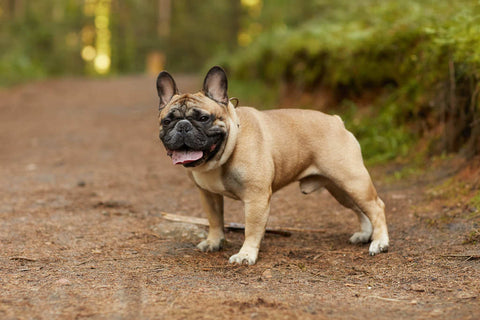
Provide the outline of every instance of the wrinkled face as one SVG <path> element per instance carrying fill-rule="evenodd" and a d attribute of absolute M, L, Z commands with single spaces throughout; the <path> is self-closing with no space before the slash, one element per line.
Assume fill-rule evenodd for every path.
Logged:
<path fill-rule="evenodd" d="M 160 130 L 159 137 L 167 150 L 167 154 L 172 157 L 173 164 L 181 164 L 186 167 L 195 167 L 207 162 L 213 158 L 222 148 L 226 139 L 228 130 L 226 122 L 226 108 L 222 105 L 199 92 L 195 94 L 186 94 L 174 96 L 161 112 L 159 120 Z"/>

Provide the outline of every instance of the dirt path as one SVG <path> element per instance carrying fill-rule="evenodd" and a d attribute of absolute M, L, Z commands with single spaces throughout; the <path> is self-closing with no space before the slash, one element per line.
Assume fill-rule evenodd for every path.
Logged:
<path fill-rule="evenodd" d="M 192 226 L 165 222 L 160 215 L 161 211 L 203 217 L 196 191 L 180 168 L 173 167 L 157 139 L 156 100 L 152 78 L 128 77 L 114 80 L 91 80 L 65 79 L 25 85 L 0 92 L 0 319 L 7 319 L 317 319 L 478 319 L 480 315 L 480 270 L 478 245 L 468 239 L 468 235 L 480 222 L 478 211 L 462 203 L 446 206 L 439 197 L 432 196 L 432 181 L 423 184 L 387 183 L 388 170 L 379 168 L 372 172 L 380 194 L 387 204 L 391 243 L 391 252 L 373 257 L 368 256 L 368 246 L 352 246 L 346 241 L 358 226 L 354 214 L 341 207 L 324 191 L 304 197 L 295 185 L 289 186 L 274 197 L 269 225 L 323 229 L 317 233 L 295 233 L 290 237 L 267 235 L 263 241 L 258 264 L 249 267 L 228 265 L 227 259 L 241 247 L 243 234 L 229 233 L 227 247 L 223 252 L 204 254 L 194 248 L 205 230 Z M 226 220 L 243 222 L 240 204 L 229 200 L 226 204 Z M 192 90 L 199 84 L 194 78 L 180 77 L 179 82 L 184 91 Z"/>

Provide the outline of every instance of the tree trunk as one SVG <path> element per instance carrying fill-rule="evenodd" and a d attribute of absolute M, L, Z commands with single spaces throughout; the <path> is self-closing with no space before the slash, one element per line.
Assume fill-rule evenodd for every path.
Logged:
<path fill-rule="evenodd" d="M 158 25 L 157 29 L 159 37 L 165 38 L 169 36 L 170 35 L 170 31 L 171 9 L 171 0 L 158 0 Z"/>

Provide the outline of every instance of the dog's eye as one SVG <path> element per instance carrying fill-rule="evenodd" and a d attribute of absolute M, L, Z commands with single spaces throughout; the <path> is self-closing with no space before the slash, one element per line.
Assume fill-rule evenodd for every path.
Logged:
<path fill-rule="evenodd" d="M 169 119 L 164 119 L 163 122 L 164 125 L 169 125 L 171 122 L 171 120 Z"/>
<path fill-rule="evenodd" d="M 206 115 L 202 116 L 199 118 L 200 123 L 201 122 L 205 122 L 209 120 L 211 118 L 208 116 L 204 116 Z"/>

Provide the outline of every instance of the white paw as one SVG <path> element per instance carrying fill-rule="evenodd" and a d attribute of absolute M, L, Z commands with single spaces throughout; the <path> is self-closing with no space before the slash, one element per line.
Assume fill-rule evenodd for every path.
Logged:
<path fill-rule="evenodd" d="M 369 249 L 369 253 L 372 257 L 373 256 L 381 252 L 387 252 L 388 250 L 388 238 L 386 239 L 374 240 L 370 245 Z"/>
<path fill-rule="evenodd" d="M 225 239 L 214 240 L 206 239 L 208 240 L 204 240 L 197 245 L 197 248 L 204 252 L 211 252 L 218 251 L 223 247 L 225 240 Z"/>
<path fill-rule="evenodd" d="M 234 264 L 245 264 L 252 265 L 256 263 L 257 258 L 257 254 L 255 253 L 251 253 L 239 252 L 229 258 L 229 263 Z"/>
<path fill-rule="evenodd" d="M 350 237 L 349 241 L 353 244 L 366 243 L 370 241 L 371 233 L 369 232 L 364 232 L 360 231 L 355 233 Z"/>

